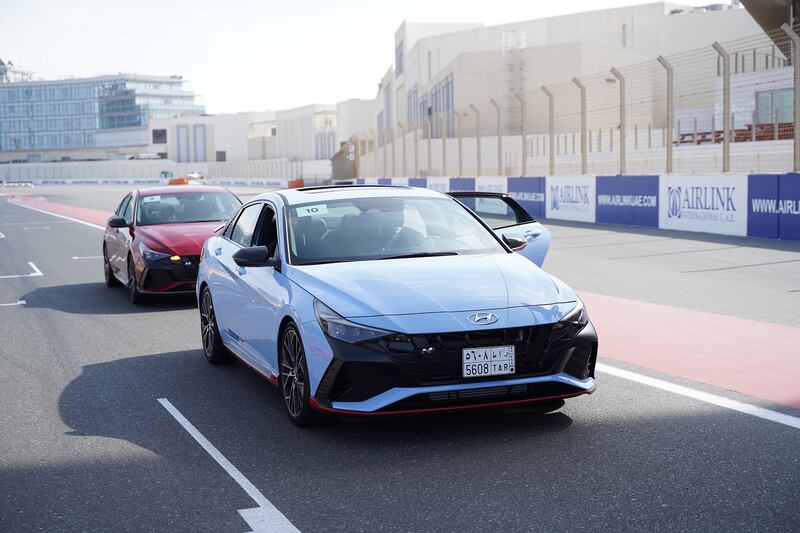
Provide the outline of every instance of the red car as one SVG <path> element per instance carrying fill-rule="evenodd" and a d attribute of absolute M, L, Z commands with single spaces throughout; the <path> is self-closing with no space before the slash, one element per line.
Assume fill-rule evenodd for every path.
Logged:
<path fill-rule="evenodd" d="M 127 286 L 131 303 L 140 304 L 146 294 L 194 293 L 201 247 L 210 236 L 239 209 L 241 202 L 234 194 L 222 187 L 202 186 L 173 186 L 134 190 L 125 197 L 107 223 L 103 244 L 104 273 L 106 285 L 112 287 L 122 284 Z"/>

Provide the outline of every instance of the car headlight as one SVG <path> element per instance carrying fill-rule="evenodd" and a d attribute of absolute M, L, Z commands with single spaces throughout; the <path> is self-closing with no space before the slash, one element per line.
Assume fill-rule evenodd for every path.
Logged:
<path fill-rule="evenodd" d="M 578 299 L 576 308 L 574 309 L 568 314 L 563 318 L 562 318 L 560 322 L 568 323 L 583 326 L 587 324 L 589 320 L 588 315 L 582 302 L 580 299 Z"/>
<path fill-rule="evenodd" d="M 143 257 L 147 260 L 152 261 L 156 261 L 168 258 L 173 254 L 158 252 L 153 250 L 140 241 L 139 244 L 139 250 Z"/>
<path fill-rule="evenodd" d="M 318 300 L 314 300 L 314 307 L 315 313 L 321 328 L 325 334 L 335 339 L 352 344 L 363 342 L 392 334 L 392 332 L 353 323 L 347 320 L 339 315 L 327 306 Z"/>

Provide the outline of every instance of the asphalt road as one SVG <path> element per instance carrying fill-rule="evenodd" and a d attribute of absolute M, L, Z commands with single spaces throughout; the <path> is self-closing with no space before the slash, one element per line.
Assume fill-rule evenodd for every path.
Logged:
<path fill-rule="evenodd" d="M 0 320 L 0 531 L 251 531 L 238 512 L 258 505 L 157 401 L 165 397 L 300 531 L 549 531 L 560 530 L 737 531 L 795 531 L 800 521 L 800 430 L 603 373 L 595 395 L 572 399 L 558 413 L 539 415 L 523 409 L 357 421 L 334 420 L 316 429 L 297 429 L 286 420 L 277 390 L 242 364 L 219 367 L 207 365 L 200 350 L 199 321 L 194 298 L 172 298 L 140 307 L 130 306 L 122 289 L 108 289 L 102 284 L 101 231 L 14 205 L 0 201 Z M 800 326 L 800 247 L 791 244 L 550 223 L 555 243 L 545 267 L 579 290 L 790 326 Z M 54 187 L 34 190 L 54 201 L 112 211 L 124 188 Z M 796 416 L 799 411 L 604 358 L 617 367 Z"/>

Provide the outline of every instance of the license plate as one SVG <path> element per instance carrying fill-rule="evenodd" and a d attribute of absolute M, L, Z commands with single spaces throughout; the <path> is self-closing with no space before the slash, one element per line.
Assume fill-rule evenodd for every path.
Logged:
<path fill-rule="evenodd" d="M 515 374 L 515 364 L 514 345 L 508 346 L 489 347 L 479 348 L 468 348 L 462 350 L 462 375 L 466 378 L 492 376 L 511 374 Z"/>

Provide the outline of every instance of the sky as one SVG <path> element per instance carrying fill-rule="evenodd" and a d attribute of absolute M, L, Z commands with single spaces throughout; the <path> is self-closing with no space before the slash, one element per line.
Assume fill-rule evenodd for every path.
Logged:
<path fill-rule="evenodd" d="M 402 22 L 474 22 L 489 25 L 643 3 L 647 0 L 404 0 L 389 2 L 382 0 L 227 0 L 0 0 L 0 59 L 9 60 L 45 79 L 129 72 L 158 75 L 182 74 L 210 113 L 285 109 L 313 103 L 334 103 L 351 98 L 374 98 L 378 82 L 394 61 L 394 33 Z M 714 2 L 690 0 L 679 3 L 701 5 Z"/>

